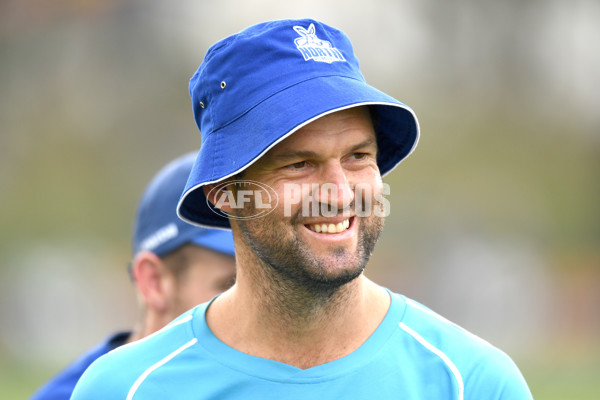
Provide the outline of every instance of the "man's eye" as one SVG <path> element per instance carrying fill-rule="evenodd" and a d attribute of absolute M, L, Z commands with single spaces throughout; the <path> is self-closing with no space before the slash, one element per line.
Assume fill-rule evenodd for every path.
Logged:
<path fill-rule="evenodd" d="M 360 153 L 356 152 L 358 153 L 353 153 L 351 157 L 354 159 L 359 160 L 364 159 L 367 155 L 367 153 Z"/>
<path fill-rule="evenodd" d="M 288 168 L 295 169 L 300 169 L 306 166 L 306 161 L 301 161 L 289 165 Z"/>

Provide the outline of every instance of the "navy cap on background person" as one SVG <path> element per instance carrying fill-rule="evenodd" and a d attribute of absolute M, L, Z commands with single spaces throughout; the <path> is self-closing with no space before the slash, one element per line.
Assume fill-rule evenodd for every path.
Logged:
<path fill-rule="evenodd" d="M 176 209 L 181 193 L 185 186 L 191 169 L 194 163 L 197 153 L 193 152 L 180 157 L 168 164 L 157 173 L 147 187 L 138 206 L 133 232 L 132 248 L 134 256 L 141 251 L 150 251 L 161 257 L 185 244 L 190 243 L 229 255 L 234 255 L 234 246 L 231 232 L 222 230 L 210 229 L 193 225 L 183 221 L 177 216 Z"/>

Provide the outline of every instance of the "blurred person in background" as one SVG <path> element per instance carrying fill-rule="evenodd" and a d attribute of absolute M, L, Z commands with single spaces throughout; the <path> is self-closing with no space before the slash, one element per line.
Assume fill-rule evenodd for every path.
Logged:
<path fill-rule="evenodd" d="M 177 217 L 176 206 L 185 185 L 197 153 L 191 153 L 174 160 L 157 173 L 146 189 L 139 204 L 133 232 L 133 260 L 130 264 L 130 273 L 138 295 L 141 311 L 141 317 L 135 330 L 115 333 L 86 353 L 44 385 L 32 396 L 30 400 L 56 400 L 69 399 L 76 383 L 87 367 L 99 357 L 120 346 L 142 338 L 157 331 L 185 311 L 212 298 L 232 286 L 235 280 L 235 264 L 233 239 L 230 231 L 198 227 L 184 222 Z"/>

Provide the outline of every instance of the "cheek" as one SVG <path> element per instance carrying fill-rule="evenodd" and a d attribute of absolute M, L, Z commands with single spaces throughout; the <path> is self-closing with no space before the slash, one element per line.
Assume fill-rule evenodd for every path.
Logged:
<path fill-rule="evenodd" d="M 361 189 L 367 197 L 372 197 L 378 193 L 381 193 L 383 189 L 383 182 L 378 170 L 376 169 L 366 169 L 356 174 L 352 178 L 352 187 Z"/>
<path fill-rule="evenodd" d="M 285 217 L 291 217 L 295 211 L 302 207 L 302 204 L 310 199 L 313 192 L 312 186 L 318 187 L 317 183 L 313 185 L 308 183 L 301 184 L 297 183 L 286 183 L 278 187 L 279 199 L 280 200 L 277 209 L 277 215 Z"/>
<path fill-rule="evenodd" d="M 278 209 L 282 202 L 282 194 L 277 191 L 276 187 L 260 182 L 253 182 L 247 185 L 253 190 L 247 190 L 246 195 L 243 199 L 239 200 L 236 204 L 235 216 L 244 217 L 241 219 L 251 220 L 257 218 L 262 218 Z"/>
<path fill-rule="evenodd" d="M 385 197 L 389 192 L 389 185 L 383 183 L 380 176 L 376 175 L 364 180 L 354 185 L 355 209 L 359 217 L 368 217 L 374 214 L 377 216 L 384 216 L 389 208 L 387 200 Z"/>

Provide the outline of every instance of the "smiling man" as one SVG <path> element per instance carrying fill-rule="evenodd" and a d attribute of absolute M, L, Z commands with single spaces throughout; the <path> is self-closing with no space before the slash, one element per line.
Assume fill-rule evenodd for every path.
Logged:
<path fill-rule="evenodd" d="M 202 147 L 178 206 L 179 217 L 195 224 L 232 230 L 236 249 L 237 275 L 236 285 L 210 302 L 198 306 L 149 339 L 118 350 L 96 362 L 78 384 L 73 399 L 125 398 L 130 399 L 309 399 L 314 398 L 337 399 L 531 399 L 530 392 L 518 368 L 506 354 L 416 302 L 370 281 L 363 273 L 382 229 L 387 212 L 382 178 L 415 149 L 419 134 L 417 120 L 410 108 L 364 82 L 347 36 L 338 30 L 315 20 L 279 20 L 253 26 L 212 46 L 189 85 L 196 122 L 202 134 Z M 244 201 L 221 201 L 223 190 L 232 195 L 226 198 Z M 260 188 L 249 197 L 249 186 Z M 264 204 L 271 204 L 271 209 L 264 213 Z"/>

